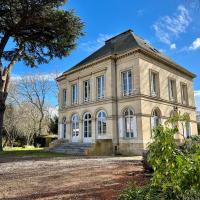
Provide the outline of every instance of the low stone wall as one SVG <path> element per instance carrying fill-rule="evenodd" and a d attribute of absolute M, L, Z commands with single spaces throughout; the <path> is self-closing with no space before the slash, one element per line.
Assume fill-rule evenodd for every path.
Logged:
<path fill-rule="evenodd" d="M 113 146 L 112 139 L 103 139 L 101 140 L 96 140 L 96 143 L 92 145 L 92 146 L 88 151 L 87 149 L 86 155 L 104 156 L 109 156 L 113 155 Z"/>

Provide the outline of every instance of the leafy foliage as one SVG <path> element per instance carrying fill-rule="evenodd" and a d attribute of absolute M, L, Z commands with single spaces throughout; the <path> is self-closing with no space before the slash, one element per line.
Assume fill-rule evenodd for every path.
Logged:
<path fill-rule="evenodd" d="M 149 150 L 147 155 L 148 161 L 153 169 L 154 172 L 151 180 L 151 184 L 143 188 L 139 188 L 133 187 L 128 189 L 124 191 L 120 197 L 120 199 L 162 199 L 193 200 L 200 199 L 200 140 L 198 136 L 194 136 L 189 139 L 185 139 L 181 145 L 177 143 L 174 136 L 178 130 L 176 126 L 167 126 L 170 121 L 172 124 L 180 122 L 183 124 L 188 121 L 188 116 L 184 116 L 176 115 L 173 119 L 169 119 L 165 126 L 161 125 L 154 129 L 154 134 L 153 141 L 148 148 Z M 177 120 L 181 118 L 181 121 Z"/>

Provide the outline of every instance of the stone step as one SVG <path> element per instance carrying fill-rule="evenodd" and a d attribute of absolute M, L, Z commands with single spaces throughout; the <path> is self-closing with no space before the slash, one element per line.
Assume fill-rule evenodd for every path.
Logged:
<path fill-rule="evenodd" d="M 64 154 L 71 155 L 85 155 L 86 150 L 88 150 L 91 146 L 91 144 L 73 143 L 62 143 L 50 149 L 51 152 L 66 153 Z"/>

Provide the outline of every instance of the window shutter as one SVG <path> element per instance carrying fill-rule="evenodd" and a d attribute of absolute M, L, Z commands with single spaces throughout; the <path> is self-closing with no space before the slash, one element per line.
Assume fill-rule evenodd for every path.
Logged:
<path fill-rule="evenodd" d="M 118 120 L 119 125 L 118 123 L 119 131 L 119 137 L 122 138 L 123 138 L 124 127 L 123 126 L 123 117 L 120 117 Z"/>
<path fill-rule="evenodd" d="M 134 132 L 134 136 L 136 139 L 137 135 L 137 123 L 136 116 L 134 116 L 133 118 L 134 130 L 133 128 Z"/>
<path fill-rule="evenodd" d="M 63 134 L 62 128 L 62 124 L 59 124 L 58 130 L 59 128 L 58 132 L 59 130 L 59 139 L 61 139 Z"/>

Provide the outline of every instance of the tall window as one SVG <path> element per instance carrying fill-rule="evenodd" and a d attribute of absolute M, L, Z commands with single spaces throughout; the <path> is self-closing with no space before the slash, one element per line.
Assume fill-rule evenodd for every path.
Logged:
<path fill-rule="evenodd" d="M 97 99 L 101 99 L 104 98 L 104 97 L 105 93 L 104 95 L 105 91 L 105 80 L 104 76 L 100 76 L 98 77 L 97 78 Z"/>
<path fill-rule="evenodd" d="M 106 115 L 104 111 L 100 111 L 97 115 L 97 129 L 98 135 L 101 135 L 106 134 Z"/>
<path fill-rule="evenodd" d="M 158 92 L 159 94 L 158 90 L 159 86 L 158 73 L 152 72 L 151 73 L 151 77 L 150 75 L 151 79 L 151 83 L 150 81 L 151 87 L 151 95 L 154 96 L 158 96 Z"/>
<path fill-rule="evenodd" d="M 182 104 L 186 104 L 185 105 L 188 103 L 188 99 L 187 86 L 186 84 L 181 84 L 181 94 L 182 100 Z"/>
<path fill-rule="evenodd" d="M 91 128 L 92 123 L 91 114 L 90 113 L 86 113 L 83 118 L 83 123 L 84 137 L 86 138 L 91 137 L 92 133 L 91 134 L 92 128 L 91 130 L 92 126 Z"/>
<path fill-rule="evenodd" d="M 64 98 L 62 98 L 64 107 L 67 103 L 67 91 L 68 90 L 64 89 L 63 90 L 62 96 L 63 95 L 62 97 Z"/>
<path fill-rule="evenodd" d="M 136 130 L 136 120 L 134 116 L 134 111 L 133 113 L 132 109 L 129 109 L 129 108 L 125 110 L 124 115 L 124 119 L 125 137 L 128 138 L 134 138 L 134 134 L 136 137 L 136 133 L 134 133 L 134 130 Z"/>
<path fill-rule="evenodd" d="M 151 127 L 152 129 L 157 127 L 160 123 L 161 119 L 160 121 L 160 113 L 158 109 L 154 109 L 156 110 L 153 110 L 151 118 Z"/>
<path fill-rule="evenodd" d="M 74 114 L 72 117 L 72 137 L 77 137 L 79 134 L 79 118 L 77 114 Z"/>
<path fill-rule="evenodd" d="M 90 100 L 90 82 L 91 81 L 87 80 L 83 82 L 83 84 L 84 90 L 83 88 L 84 96 L 84 101 L 86 102 Z"/>
<path fill-rule="evenodd" d="M 169 79 L 169 96 L 171 101 L 176 101 L 176 84 L 175 80 L 171 79 Z"/>
<path fill-rule="evenodd" d="M 122 80 L 123 94 L 125 96 L 130 95 L 132 92 L 132 75 L 130 70 L 128 71 L 122 72 Z"/>
<path fill-rule="evenodd" d="M 62 123 L 63 125 L 62 138 L 66 138 L 66 117 L 63 117 Z"/>
<path fill-rule="evenodd" d="M 77 84 L 73 84 L 75 85 L 72 85 L 72 104 L 77 104 L 78 102 L 78 89 Z"/>

